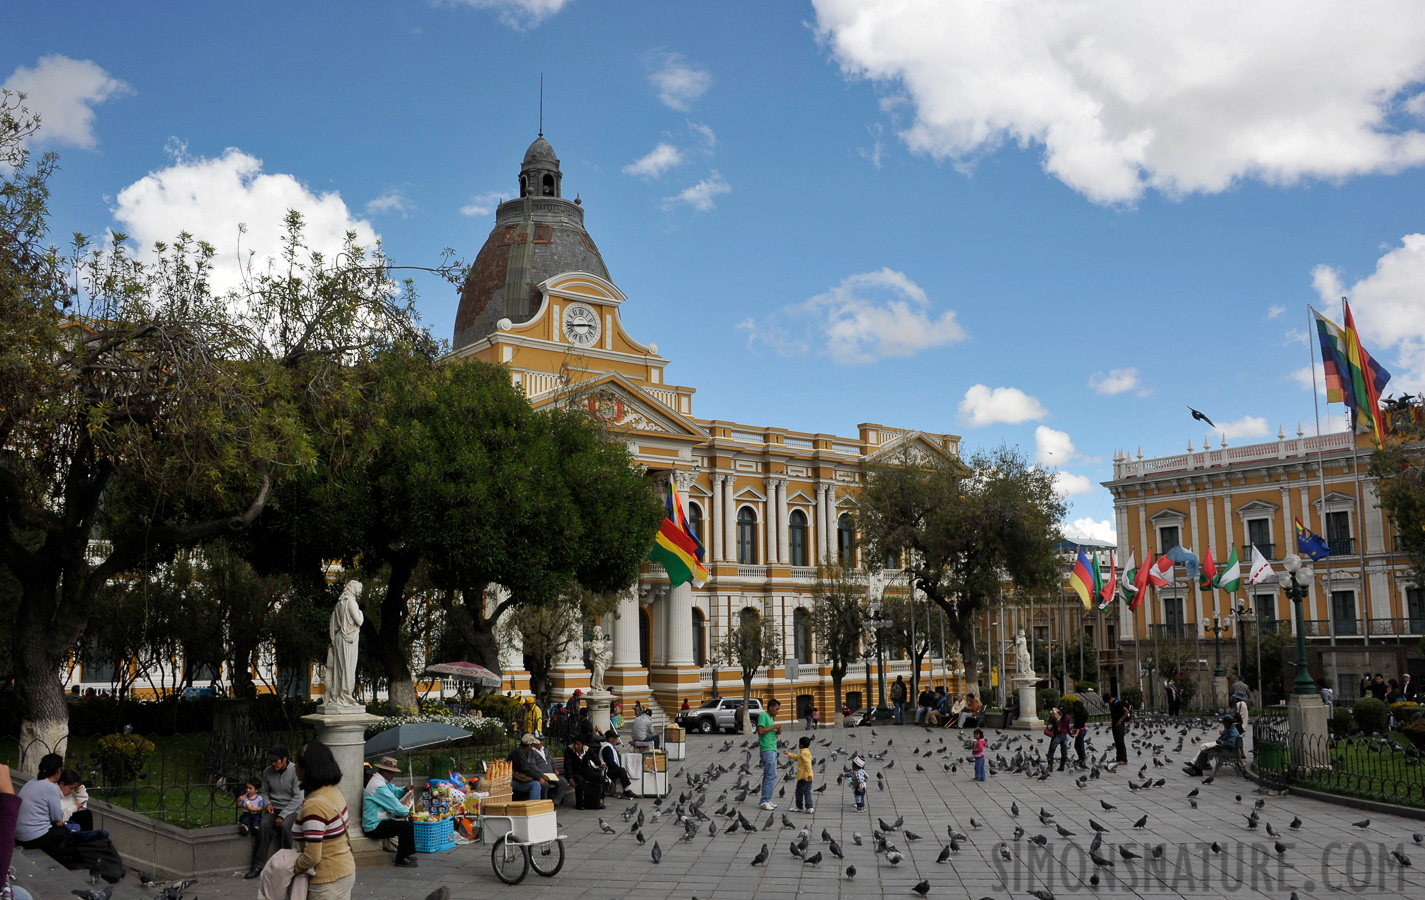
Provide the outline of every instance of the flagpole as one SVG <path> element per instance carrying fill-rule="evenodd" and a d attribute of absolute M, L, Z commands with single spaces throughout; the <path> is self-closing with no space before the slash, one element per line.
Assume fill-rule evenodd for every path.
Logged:
<path fill-rule="evenodd" d="M 1316 420 L 1317 461 L 1320 486 L 1321 515 L 1319 515 L 1323 537 L 1325 533 L 1325 507 L 1326 487 L 1323 448 L 1324 441 L 1321 429 L 1319 405 L 1319 391 L 1316 380 L 1315 361 L 1315 343 L 1308 340 L 1313 386 L 1313 403 Z M 1331 572 L 1332 564 L 1331 555 L 1328 551 L 1326 559 L 1326 607 L 1330 646 L 1334 649 L 1337 643 L 1333 602 L 1331 595 Z M 1309 319 L 1310 329 L 1316 333 L 1318 341 L 1320 333 L 1313 314 Z M 1354 444 L 1354 423 L 1347 421 L 1347 429 Z M 1333 651 L 1333 682 L 1336 678 L 1335 665 L 1335 655 Z M 1309 511 L 1304 508 L 1303 512 L 1309 523 Z M 1308 304 L 1309 313 L 1315 314 L 1314 308 Z M 1293 538 L 1297 537 L 1293 528 Z"/>

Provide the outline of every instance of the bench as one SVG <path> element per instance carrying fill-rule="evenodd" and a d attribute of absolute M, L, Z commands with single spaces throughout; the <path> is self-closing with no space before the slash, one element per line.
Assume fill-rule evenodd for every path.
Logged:
<path fill-rule="evenodd" d="M 1229 747 L 1217 747 L 1209 751 L 1207 761 L 1210 766 L 1214 777 L 1223 765 L 1229 765 L 1240 777 L 1247 778 L 1248 776 L 1243 759 L 1239 751 L 1240 741 L 1239 746 Z"/>

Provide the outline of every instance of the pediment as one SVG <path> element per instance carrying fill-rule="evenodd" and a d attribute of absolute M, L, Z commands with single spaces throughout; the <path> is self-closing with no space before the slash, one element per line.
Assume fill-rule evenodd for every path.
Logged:
<path fill-rule="evenodd" d="M 614 430 L 657 434 L 700 441 L 709 440 L 709 434 L 688 417 L 673 410 L 618 373 L 607 373 L 599 378 L 569 386 L 537 400 L 533 406 L 540 408 L 546 405 L 573 406 L 584 409 Z"/>
<path fill-rule="evenodd" d="M 627 297 L 612 282 L 591 273 L 574 271 L 562 273 L 540 283 L 537 288 L 545 294 L 567 299 L 593 301 L 616 306 L 622 303 Z"/>
<path fill-rule="evenodd" d="M 815 500 L 803 491 L 799 490 L 787 498 L 787 502 L 790 504 L 815 505 Z"/>
<path fill-rule="evenodd" d="M 963 463 L 958 456 L 949 452 L 937 442 L 920 431 L 912 431 L 899 436 L 893 441 L 883 445 L 865 459 L 870 463 L 899 461 L 897 457 L 903 457 L 913 465 L 925 465 L 949 462 L 964 467 Z"/>
<path fill-rule="evenodd" d="M 1356 505 L 1356 498 L 1351 495 L 1335 491 L 1331 491 L 1326 494 L 1325 499 L 1327 510 L 1333 509 L 1352 508 Z M 1320 509 L 1322 502 L 1320 497 L 1312 501 L 1312 505 Z"/>
<path fill-rule="evenodd" d="M 1149 520 L 1156 523 L 1178 524 L 1188 516 L 1185 512 L 1169 508 L 1161 511 L 1149 517 Z"/>
<path fill-rule="evenodd" d="M 1255 516 L 1263 516 L 1272 517 L 1279 509 L 1279 505 L 1257 499 L 1238 507 L 1236 511 L 1238 515 L 1244 518 Z"/>
<path fill-rule="evenodd" d="M 734 500 L 741 501 L 755 501 L 762 502 L 766 500 L 766 496 L 750 487 L 744 487 L 743 489 L 734 494 Z"/>

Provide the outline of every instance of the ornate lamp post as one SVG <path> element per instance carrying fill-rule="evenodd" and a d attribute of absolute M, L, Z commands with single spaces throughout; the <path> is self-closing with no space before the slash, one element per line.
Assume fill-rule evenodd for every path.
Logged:
<path fill-rule="evenodd" d="M 1154 660 L 1152 656 L 1148 656 L 1142 664 L 1141 668 L 1146 675 L 1146 679 L 1148 683 L 1148 708 L 1151 710 L 1155 709 L 1154 673 L 1156 668 Z"/>
<path fill-rule="evenodd" d="M 877 674 L 878 702 L 874 715 L 875 719 L 882 719 L 888 717 L 889 713 L 886 703 L 886 690 L 882 650 L 882 637 L 884 630 L 892 624 L 891 619 L 885 615 L 878 604 L 873 610 L 871 615 L 863 623 L 865 628 L 874 633 L 875 641 L 875 654 Z M 868 663 L 868 693 L 869 691 L 869 661 Z"/>
<path fill-rule="evenodd" d="M 1212 618 L 1204 617 L 1202 623 L 1205 632 L 1214 633 L 1215 653 L 1215 661 L 1214 678 L 1225 678 L 1225 673 L 1221 653 L 1221 634 L 1231 629 L 1229 624 L 1224 624 L 1221 616 L 1215 613 Z"/>
<path fill-rule="evenodd" d="M 1301 558 L 1295 554 L 1290 554 L 1283 561 L 1284 571 L 1278 575 L 1278 582 L 1285 590 L 1294 607 L 1297 638 L 1297 671 L 1293 691 L 1293 695 L 1312 695 L 1316 693 L 1315 684 L 1309 673 L 1304 627 L 1303 601 L 1314 578 L 1314 571 L 1309 567 L 1303 566 Z"/>

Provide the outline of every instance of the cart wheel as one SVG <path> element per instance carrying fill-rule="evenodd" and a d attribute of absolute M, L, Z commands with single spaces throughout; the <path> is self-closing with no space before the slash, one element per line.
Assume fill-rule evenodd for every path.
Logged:
<path fill-rule="evenodd" d="M 561 870 L 564 863 L 565 853 L 563 840 L 556 840 L 538 844 L 529 845 L 529 857 L 530 863 L 536 873 L 545 877 L 551 877 L 555 875 Z"/>
<path fill-rule="evenodd" d="M 529 866 L 529 859 L 525 846 L 507 842 L 506 837 L 502 836 L 494 842 L 491 855 L 492 865 L 497 876 L 502 882 L 512 885 L 520 883 L 526 876 Z"/>

